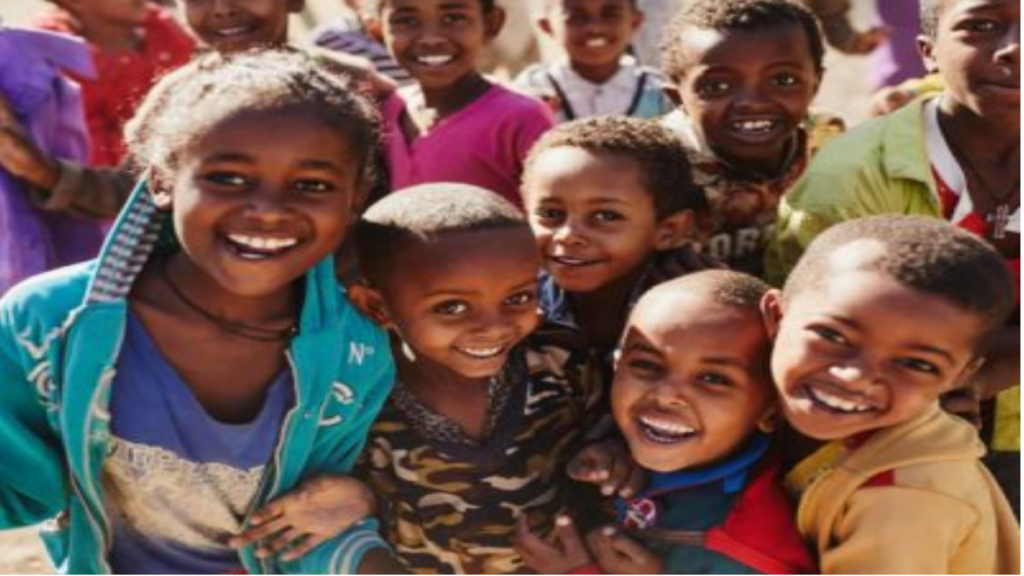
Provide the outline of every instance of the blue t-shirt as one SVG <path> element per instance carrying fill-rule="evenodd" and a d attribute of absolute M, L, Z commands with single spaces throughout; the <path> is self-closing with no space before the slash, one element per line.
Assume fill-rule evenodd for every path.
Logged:
<path fill-rule="evenodd" d="M 103 468 L 104 490 L 113 529 L 113 543 L 109 558 L 114 573 L 223 573 L 240 569 L 238 554 L 226 544 L 229 537 L 238 533 L 259 489 L 266 465 L 271 459 L 286 412 L 292 402 L 292 377 L 287 369 L 269 386 L 262 411 L 248 424 L 226 424 L 210 417 L 188 386 L 163 357 L 139 319 L 130 313 L 110 398 L 112 446 Z"/>

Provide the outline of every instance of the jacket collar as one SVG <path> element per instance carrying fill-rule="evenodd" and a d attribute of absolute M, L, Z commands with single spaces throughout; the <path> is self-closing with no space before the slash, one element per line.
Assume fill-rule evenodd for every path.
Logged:
<path fill-rule="evenodd" d="M 935 187 L 934 179 L 931 173 L 931 164 L 928 156 L 925 137 L 924 104 L 933 96 L 925 96 L 914 101 L 879 121 L 885 122 L 882 135 L 882 144 L 881 157 L 886 173 L 895 178 L 911 180 L 922 183 L 934 191 Z"/>

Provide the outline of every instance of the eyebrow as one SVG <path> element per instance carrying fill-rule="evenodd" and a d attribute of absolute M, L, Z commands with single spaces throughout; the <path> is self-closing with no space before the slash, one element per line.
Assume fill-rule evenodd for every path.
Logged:
<path fill-rule="evenodd" d="M 218 152 L 207 157 L 203 160 L 203 164 L 222 162 L 228 162 L 252 164 L 259 163 L 256 159 L 246 154 L 235 152 Z M 326 160 L 314 159 L 300 160 L 299 168 L 331 172 L 340 175 L 345 173 L 336 163 Z"/>
<path fill-rule="evenodd" d="M 447 296 L 464 297 L 474 295 L 479 292 L 471 290 L 463 290 L 456 288 L 442 288 L 429 292 L 422 297 L 427 298 L 432 298 L 442 296 Z M 515 286 L 508 290 L 509 293 L 519 291 L 523 289 L 537 286 L 537 280 L 531 279 Z"/>
<path fill-rule="evenodd" d="M 616 204 L 629 205 L 630 203 L 620 198 L 616 197 L 608 196 L 610 197 L 601 197 L 590 199 L 587 203 L 593 205 L 602 204 Z"/>
<path fill-rule="evenodd" d="M 653 346 L 645 340 L 637 342 L 637 341 L 632 342 L 626 347 L 626 351 L 637 351 L 649 353 L 661 356 L 662 352 Z"/>
<path fill-rule="evenodd" d="M 749 364 L 736 358 L 724 357 L 712 357 L 708 358 L 706 357 L 701 359 L 702 363 L 722 366 L 733 367 L 746 370 Z"/>
<path fill-rule="evenodd" d="M 702 357 L 699 361 L 703 364 L 707 364 L 737 368 L 745 370 L 748 368 L 748 364 L 736 358 L 726 357 Z M 632 342 L 626 349 L 626 351 L 635 351 L 644 352 L 660 356 L 664 356 L 663 352 L 658 349 L 646 341 Z"/>
<path fill-rule="evenodd" d="M 234 152 L 216 152 L 203 159 L 203 163 L 222 162 L 230 162 L 255 163 L 255 159 L 252 157 L 245 154 Z"/>
<path fill-rule="evenodd" d="M 950 364 L 955 364 L 955 360 L 953 355 L 947 351 L 943 349 L 925 344 L 912 344 L 906 348 L 917 351 L 924 352 L 940 356 L 947 360 Z M 861 332 L 861 326 L 856 322 L 850 319 L 838 316 L 828 315 L 828 317 L 844 325 Z"/>
<path fill-rule="evenodd" d="M 298 165 L 302 168 L 325 171 L 341 175 L 345 173 L 336 163 L 330 161 L 310 159 L 311 160 L 304 160 Z"/>
<path fill-rule="evenodd" d="M 940 348 L 923 344 L 917 344 L 910 346 L 910 349 L 931 354 L 937 355 L 945 359 L 949 364 L 955 364 L 955 360 L 952 354 Z"/>

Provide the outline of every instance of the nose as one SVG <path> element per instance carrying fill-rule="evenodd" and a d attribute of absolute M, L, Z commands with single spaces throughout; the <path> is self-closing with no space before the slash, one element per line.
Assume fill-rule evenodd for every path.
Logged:
<path fill-rule="evenodd" d="M 236 9 L 236 0 L 212 0 L 213 4 L 213 8 L 212 13 L 217 16 L 224 16 L 233 14 Z"/>
<path fill-rule="evenodd" d="M 416 38 L 416 43 L 423 47 L 432 47 L 440 45 L 446 42 L 446 38 L 442 31 L 441 24 L 430 22 L 424 22 L 419 28 Z"/>
<path fill-rule="evenodd" d="M 264 189 L 253 194 L 245 205 L 244 216 L 250 223 L 262 229 L 269 229 L 274 227 L 289 218 L 290 211 L 281 195 Z"/>
<path fill-rule="evenodd" d="M 554 230 L 553 239 L 557 242 L 568 245 L 578 244 L 582 244 L 586 243 L 586 238 L 582 231 L 582 225 L 578 222 L 567 219 Z"/>
<path fill-rule="evenodd" d="M 478 312 L 474 326 L 474 334 L 493 343 L 505 340 L 515 331 L 516 324 L 513 318 L 499 310 L 493 311 L 482 311 Z"/>
<path fill-rule="evenodd" d="M 605 24 L 599 16 L 594 16 L 592 17 L 586 17 L 582 24 L 585 32 L 593 34 L 605 31 Z"/>
<path fill-rule="evenodd" d="M 690 404 L 686 396 L 685 387 L 669 379 L 663 379 L 654 384 L 651 391 L 651 398 L 655 401 L 658 406 L 675 409 L 688 407 Z"/>
<path fill-rule="evenodd" d="M 836 379 L 844 386 L 852 390 L 866 389 L 873 385 L 879 379 L 879 372 L 870 359 L 860 356 L 855 356 L 830 366 L 828 371 L 831 376 Z"/>
<path fill-rule="evenodd" d="M 1009 27 L 1001 40 L 999 45 L 994 55 L 996 62 L 1007 65 L 1016 67 L 1015 71 L 1019 76 L 1020 48 L 1020 22 L 1016 22 Z"/>
<path fill-rule="evenodd" d="M 763 87 L 759 84 L 752 84 L 741 87 L 734 102 L 734 106 L 738 111 L 750 114 L 764 111 L 772 106 L 772 102 Z"/>

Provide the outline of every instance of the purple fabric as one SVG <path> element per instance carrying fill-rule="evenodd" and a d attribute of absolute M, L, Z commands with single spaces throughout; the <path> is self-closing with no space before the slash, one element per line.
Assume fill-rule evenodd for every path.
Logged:
<path fill-rule="evenodd" d="M 924 76 L 926 71 L 917 50 L 916 38 L 920 30 L 920 22 L 918 2 L 910 0 L 882 0 L 877 3 L 879 16 L 883 25 L 893 30 L 889 41 L 884 43 L 871 56 L 872 81 L 875 89 L 896 85 L 908 79 Z"/>
<path fill-rule="evenodd" d="M 0 91 L 34 142 L 50 156 L 84 162 L 88 157 L 88 135 L 82 111 L 82 103 L 79 88 L 61 75 L 62 69 L 84 78 L 95 74 L 88 48 L 78 39 L 56 33 L 0 26 Z M 103 240 L 104 224 L 100 222 L 62 213 L 41 211 L 32 204 L 22 183 L 0 167 L 0 295 L 23 278 L 60 266 L 92 258 L 98 253 Z"/>
<path fill-rule="evenodd" d="M 486 93 L 454 114 L 442 120 L 427 133 L 408 143 L 400 126 L 407 106 L 404 94 L 408 94 L 413 87 L 396 92 L 384 104 L 385 151 L 392 191 L 427 183 L 452 182 L 476 185 L 500 194 L 518 206 L 522 206 L 520 191 L 520 178 L 527 153 L 536 140 L 555 124 L 549 110 L 540 101 L 494 84 Z"/>

